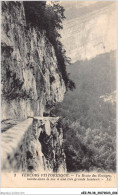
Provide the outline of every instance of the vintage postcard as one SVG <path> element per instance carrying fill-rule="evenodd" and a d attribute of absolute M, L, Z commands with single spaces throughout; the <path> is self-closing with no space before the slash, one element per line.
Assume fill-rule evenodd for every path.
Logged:
<path fill-rule="evenodd" d="M 117 183 L 116 160 L 116 1 L 98 1 L 2 1 L 1 4 L 1 187 L 4 188 L 104 188 L 116 188 Z"/>

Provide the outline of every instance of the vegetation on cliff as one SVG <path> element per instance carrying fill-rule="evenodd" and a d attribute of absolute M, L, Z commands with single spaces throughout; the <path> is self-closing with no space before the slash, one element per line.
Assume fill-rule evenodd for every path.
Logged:
<path fill-rule="evenodd" d="M 61 6 L 56 2 L 51 2 L 51 4 L 49 5 L 45 4 L 47 3 L 43 1 L 42 2 L 32 1 L 24 1 L 24 7 L 25 11 L 26 19 L 27 24 L 33 27 L 38 28 L 41 32 L 41 30 L 45 30 L 46 31 L 46 35 L 49 40 L 53 46 L 54 48 L 58 64 L 59 72 L 60 70 L 63 79 L 65 83 L 67 89 L 73 90 L 75 88 L 75 84 L 69 77 L 66 70 L 66 65 L 70 64 L 70 59 L 66 56 L 66 52 L 64 49 L 62 44 L 60 40 L 61 36 L 59 32 L 63 27 L 62 25 L 62 21 L 65 19 L 64 12 L 64 8 Z"/>
<path fill-rule="evenodd" d="M 115 102 L 112 97 L 116 93 L 111 93 L 116 90 L 115 77 L 116 77 L 114 52 L 110 53 L 102 54 L 93 59 L 79 62 L 80 61 L 76 62 L 73 66 L 68 67 L 68 72 L 71 72 L 72 78 L 76 84 L 76 88 L 73 92 L 68 92 L 65 97 L 64 101 L 60 104 L 58 104 L 52 112 L 52 115 L 62 116 L 61 118 L 60 125 L 62 126 L 64 133 L 64 146 L 66 157 L 67 167 L 68 171 L 78 171 L 82 170 L 89 171 L 95 170 L 94 171 L 116 171 L 116 106 Z"/>

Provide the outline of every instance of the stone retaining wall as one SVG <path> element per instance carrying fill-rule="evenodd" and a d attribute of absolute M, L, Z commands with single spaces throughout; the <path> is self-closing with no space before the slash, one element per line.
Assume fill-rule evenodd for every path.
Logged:
<path fill-rule="evenodd" d="M 64 154 L 63 145 L 63 131 L 59 128 L 58 127 L 58 121 L 59 117 L 32 117 L 34 118 L 29 118 L 21 123 L 13 127 L 7 131 L 3 133 L 2 132 L 1 141 L 2 152 L 1 157 L 2 161 L 1 166 L 2 170 L 16 171 L 40 171 L 38 172 L 47 171 L 57 171 L 55 172 L 62 171 L 66 171 L 65 152 Z"/>

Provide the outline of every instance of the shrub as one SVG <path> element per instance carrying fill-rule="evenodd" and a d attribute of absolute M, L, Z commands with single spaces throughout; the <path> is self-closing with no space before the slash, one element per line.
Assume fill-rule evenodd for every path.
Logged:
<path fill-rule="evenodd" d="M 63 28 L 62 23 L 63 19 L 65 19 L 64 12 L 64 8 L 57 3 L 58 2 L 53 2 L 51 6 L 50 5 L 46 5 L 46 2 L 44 1 L 24 1 L 24 7 L 25 11 L 26 19 L 27 24 L 33 27 L 37 27 L 40 31 L 43 30 L 47 31 L 46 32 L 46 35 L 53 46 L 55 51 L 55 54 L 57 59 L 59 71 L 60 71 L 63 79 L 65 83 L 67 89 L 73 90 L 75 87 L 75 85 L 73 81 L 69 79 L 69 77 L 66 70 L 66 65 L 69 64 L 70 64 L 70 59 L 66 57 L 66 52 L 63 48 L 63 46 L 60 40 L 61 35 L 60 34 L 58 31 Z"/>

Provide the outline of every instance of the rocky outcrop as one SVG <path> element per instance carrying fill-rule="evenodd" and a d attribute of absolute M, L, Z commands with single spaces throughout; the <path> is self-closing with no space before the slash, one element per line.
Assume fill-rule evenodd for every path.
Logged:
<path fill-rule="evenodd" d="M 28 171 L 35 172 L 33 171 L 45 172 L 43 171 L 50 172 L 65 172 L 66 170 L 66 159 L 65 154 L 63 148 L 63 132 L 61 128 L 59 128 L 58 123 L 59 118 L 57 117 L 33 117 L 35 118 L 30 118 L 15 126 L 10 129 L 2 134 L 2 140 L 1 144 L 2 148 L 1 152 L 2 152 L 1 156 L 2 160 L 1 166 L 2 170 L 17 171 Z"/>
<path fill-rule="evenodd" d="M 54 103 L 62 101 L 64 96 L 65 90 L 65 86 L 60 72 L 57 65 L 57 60 L 55 54 L 54 48 L 48 40 L 45 34 L 45 31 L 40 32 L 35 28 L 29 28 L 26 24 L 23 3 L 21 2 L 10 2 L 2 2 L 2 38 L 1 42 L 2 48 L 1 73 L 2 95 L 2 119 L 13 118 L 27 118 L 27 116 L 32 116 L 36 115 L 43 116 L 43 112 L 49 112 Z"/>
<path fill-rule="evenodd" d="M 13 1 L 2 2 L 2 32 L 1 49 L 2 53 L 1 66 L 1 81 L 2 101 L 1 105 L 2 113 L 2 120 L 4 127 L 2 131 L 2 153 L 1 157 L 2 161 L 1 170 L 18 171 L 66 171 L 65 155 L 63 149 L 63 131 L 58 126 L 58 118 L 42 117 L 49 115 L 51 110 L 56 102 L 60 102 L 63 100 L 66 89 L 59 67 L 53 46 L 49 41 L 44 30 L 40 31 L 36 28 L 27 27 L 24 10 L 23 2 Z M 17 120 L 17 125 L 13 123 L 11 119 Z M 21 122 L 18 124 L 18 119 Z"/>
<path fill-rule="evenodd" d="M 64 21 L 64 27 L 62 33 L 62 41 L 67 52 L 67 55 L 71 57 L 73 63 L 74 62 L 93 58 L 97 55 L 109 52 L 112 50 L 116 50 L 116 3 L 114 2 L 95 2 L 93 5 L 88 2 L 88 7 L 82 9 L 80 5 L 81 5 L 81 2 L 77 1 L 76 4 L 71 2 L 70 10 L 68 14 L 67 15 L 67 20 Z M 71 16 L 69 15 L 71 12 Z M 75 14 L 75 19 L 74 17 Z"/>

